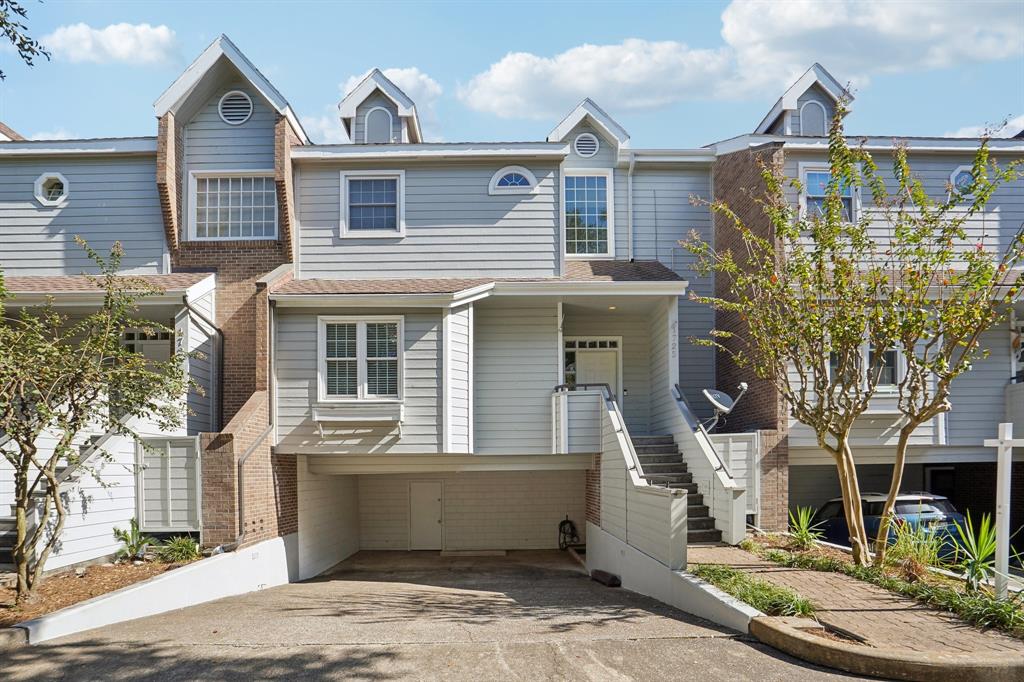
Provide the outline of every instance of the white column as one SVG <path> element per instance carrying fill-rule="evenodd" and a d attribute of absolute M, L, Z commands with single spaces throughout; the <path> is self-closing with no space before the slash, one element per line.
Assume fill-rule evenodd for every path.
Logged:
<path fill-rule="evenodd" d="M 997 452 L 996 534 L 996 572 L 995 583 L 997 599 L 1006 599 L 1008 595 L 1010 524 L 1011 464 L 1013 447 L 1012 423 L 1002 423 L 999 427 L 999 438 L 1001 442 Z"/>

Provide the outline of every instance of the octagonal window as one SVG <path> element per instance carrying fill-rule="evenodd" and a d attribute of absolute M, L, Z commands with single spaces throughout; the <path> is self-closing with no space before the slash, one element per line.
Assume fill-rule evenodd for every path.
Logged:
<path fill-rule="evenodd" d="M 39 203 L 45 206 L 58 206 L 62 204 L 67 200 L 69 192 L 69 183 L 65 177 L 59 173 L 44 173 L 35 181 L 35 196 Z"/>

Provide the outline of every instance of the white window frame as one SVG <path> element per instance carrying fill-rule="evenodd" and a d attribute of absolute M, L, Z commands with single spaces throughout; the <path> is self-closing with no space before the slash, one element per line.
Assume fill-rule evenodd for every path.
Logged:
<path fill-rule="evenodd" d="M 345 238 L 389 238 L 404 237 L 406 232 L 405 209 L 405 170 L 347 170 L 340 172 L 340 217 L 339 221 L 340 229 L 340 237 Z M 348 226 L 349 220 L 348 183 L 349 179 L 397 179 L 397 230 L 350 230 Z"/>
<path fill-rule="evenodd" d="M 368 122 L 370 114 L 376 111 L 382 111 L 386 113 L 388 117 L 388 139 L 385 143 L 390 143 L 394 141 L 394 119 L 390 110 L 382 106 L 374 106 L 366 111 L 363 116 L 363 144 L 384 144 L 382 143 L 368 141 Z"/>
<path fill-rule="evenodd" d="M 489 183 L 488 194 L 493 195 L 526 194 L 533 193 L 537 186 L 537 180 L 535 175 L 527 168 L 520 166 L 507 166 L 498 170 L 491 178 Z M 527 179 L 530 184 L 525 187 L 520 186 L 512 187 L 498 187 L 497 183 L 506 175 L 510 173 L 518 173 Z"/>
<path fill-rule="evenodd" d="M 805 136 L 804 129 L 804 112 L 809 105 L 815 105 L 822 111 L 823 129 L 822 137 L 827 137 L 829 133 L 829 128 L 828 113 L 824 106 L 821 102 L 814 100 L 807 100 L 800 108 L 800 134 Z"/>
<path fill-rule="evenodd" d="M 198 178 L 262 177 L 274 180 L 276 172 L 272 169 L 246 170 L 228 169 L 215 170 L 190 171 L 188 185 L 188 198 L 189 202 L 188 221 L 188 241 L 228 242 L 233 241 L 277 241 L 280 233 L 280 209 L 275 188 L 274 234 L 256 236 L 198 237 L 196 233 L 196 226 L 198 214 L 197 197 L 197 182 Z"/>
<path fill-rule="evenodd" d="M 563 168 L 561 175 L 561 215 L 560 219 L 562 234 L 563 250 L 565 258 L 569 260 L 610 260 L 615 258 L 615 229 L 614 182 L 614 170 L 603 168 Z M 603 254 L 570 254 L 567 250 L 568 243 L 566 221 L 566 211 L 567 203 L 565 199 L 566 188 L 565 179 L 570 176 L 604 176 L 607 180 L 608 252 Z"/>
<path fill-rule="evenodd" d="M 897 348 L 888 348 L 892 351 L 896 353 L 896 375 L 894 384 L 877 384 L 875 390 L 881 394 L 894 394 L 898 392 L 900 383 L 905 376 L 907 371 L 906 360 L 901 349 Z M 868 382 L 868 372 L 870 368 L 870 361 L 871 345 L 867 341 L 860 345 L 860 382 L 863 387 L 866 387 Z M 829 358 L 829 375 L 831 379 L 831 358 Z"/>
<path fill-rule="evenodd" d="M 800 162 L 798 165 L 798 172 L 801 185 L 801 189 L 799 197 L 799 213 L 802 218 L 807 218 L 807 174 L 811 172 L 819 172 L 832 173 L 831 167 L 827 164 L 815 162 Z M 859 187 L 855 186 L 851 188 L 851 224 L 859 221 L 861 210 L 860 191 Z"/>
<path fill-rule="evenodd" d="M 318 403 L 362 404 L 387 403 L 392 404 L 404 402 L 404 316 L 343 316 L 325 315 L 318 317 L 318 338 L 317 347 Z M 367 364 L 366 327 L 367 323 L 397 323 L 398 345 L 397 365 L 398 369 L 397 387 L 398 397 L 367 395 Z M 357 386 L 356 397 L 327 395 L 326 384 L 327 373 L 326 340 L 327 324 L 356 324 L 357 366 Z"/>
<path fill-rule="evenodd" d="M 49 207 L 54 207 L 63 205 L 67 200 L 70 193 L 70 183 L 63 174 L 56 172 L 45 172 L 38 177 L 34 184 L 34 195 L 36 199 L 41 205 Z M 50 179 L 58 179 L 63 185 L 64 191 L 60 198 L 55 200 L 47 198 L 43 185 Z"/>
<path fill-rule="evenodd" d="M 950 196 L 952 196 L 952 192 L 956 190 L 955 178 L 959 173 L 966 171 L 971 173 L 973 178 L 973 165 L 959 165 L 949 174 L 949 181 L 951 188 Z M 966 200 L 973 200 L 973 194 L 962 194 L 963 198 Z"/>
<path fill-rule="evenodd" d="M 618 395 L 614 396 L 619 405 L 623 405 L 625 393 L 623 370 L 623 336 L 590 336 L 564 336 L 562 341 L 561 370 L 561 382 L 565 382 L 565 353 L 570 352 L 578 353 L 597 352 L 616 352 L 616 370 L 618 389 Z M 578 348 L 567 348 L 567 342 L 574 342 L 578 344 L 582 342 L 587 343 L 593 341 L 616 342 L 616 348 Z"/>

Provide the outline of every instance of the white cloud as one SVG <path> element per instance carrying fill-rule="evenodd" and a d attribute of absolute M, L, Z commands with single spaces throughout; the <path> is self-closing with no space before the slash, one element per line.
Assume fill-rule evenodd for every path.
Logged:
<path fill-rule="evenodd" d="M 43 37 L 41 41 L 53 54 L 55 58 L 75 62 L 93 62 L 97 63 L 118 62 L 151 64 L 172 61 L 178 56 L 178 46 L 175 32 L 165 25 L 136 24 L 120 23 L 101 28 L 94 28 L 84 23 L 58 27 L 54 32 Z"/>
<path fill-rule="evenodd" d="M 634 38 L 610 45 L 581 45 L 549 57 L 526 52 L 510 53 L 457 89 L 459 98 L 470 108 L 504 117 L 549 118 L 563 114 L 586 95 L 622 110 L 654 109 L 680 101 L 698 99 L 734 99 L 778 95 L 817 60 L 843 82 L 863 87 L 874 75 L 944 68 L 965 63 L 981 63 L 1024 55 L 1024 29 L 1017 0 L 969 3 L 890 2 L 885 0 L 856 0 L 769 2 L 762 0 L 735 0 L 722 12 L 722 47 L 700 50 L 675 41 L 653 42 Z"/>
<path fill-rule="evenodd" d="M 1008 119 L 1003 126 L 1001 121 L 982 125 L 968 126 L 963 127 L 955 131 L 946 133 L 947 137 L 979 137 L 987 134 L 994 137 L 1005 138 L 1013 137 L 1024 130 L 1024 114 L 1013 118 Z"/>
<path fill-rule="evenodd" d="M 60 140 L 77 139 L 77 136 L 62 127 L 49 131 L 43 131 L 34 133 L 29 136 L 29 140 Z"/>
<path fill-rule="evenodd" d="M 443 88 L 438 82 L 416 67 L 381 69 L 382 73 L 404 92 L 416 104 L 424 134 L 428 141 L 441 141 L 440 137 L 435 133 L 439 125 L 439 119 L 437 113 L 437 104 L 443 93 Z M 361 82 L 370 71 L 358 75 L 351 76 L 340 88 L 343 94 L 347 94 Z"/>
<path fill-rule="evenodd" d="M 301 123 L 313 142 L 319 144 L 337 144 L 351 142 L 341 122 L 335 105 L 331 105 L 326 108 L 326 113 L 319 116 L 301 116 Z"/>
<path fill-rule="evenodd" d="M 616 45 L 581 45 L 549 58 L 523 52 L 510 53 L 458 89 L 458 97 L 471 108 L 508 118 L 521 117 L 544 119 L 564 114 L 584 97 L 590 96 L 601 102 L 612 102 L 618 110 L 657 108 L 680 100 L 706 97 L 708 87 L 728 73 L 729 57 L 724 50 L 692 49 L 681 43 L 672 41 L 653 42 L 639 39 L 628 39 Z"/>

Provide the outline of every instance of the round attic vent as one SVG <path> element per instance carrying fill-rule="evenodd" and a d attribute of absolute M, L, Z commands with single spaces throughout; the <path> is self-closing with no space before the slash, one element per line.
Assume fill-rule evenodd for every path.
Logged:
<path fill-rule="evenodd" d="M 232 91 L 225 94 L 220 100 L 218 109 L 220 116 L 224 122 L 230 125 L 240 125 L 246 122 L 250 118 L 253 108 L 252 101 L 248 95 L 241 91 Z"/>
<path fill-rule="evenodd" d="M 597 137 L 590 133 L 582 133 L 575 138 L 574 147 L 576 154 L 582 157 L 591 157 L 595 155 L 599 148 L 599 143 Z"/>

